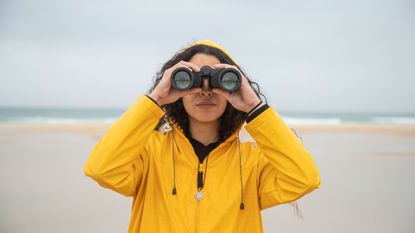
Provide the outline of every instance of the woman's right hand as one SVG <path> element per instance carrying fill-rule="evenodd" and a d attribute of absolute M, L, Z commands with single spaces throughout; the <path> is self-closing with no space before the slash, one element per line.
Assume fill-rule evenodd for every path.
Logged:
<path fill-rule="evenodd" d="M 180 67 L 185 67 L 196 72 L 200 72 L 200 68 L 196 64 L 189 62 L 184 61 L 180 61 L 172 67 L 166 70 L 165 71 L 160 81 L 155 88 L 149 95 L 155 101 L 161 106 L 177 101 L 180 98 L 186 95 L 196 94 L 202 90 L 200 87 L 186 90 L 178 90 L 174 88 L 171 84 L 171 75 L 174 70 Z"/>

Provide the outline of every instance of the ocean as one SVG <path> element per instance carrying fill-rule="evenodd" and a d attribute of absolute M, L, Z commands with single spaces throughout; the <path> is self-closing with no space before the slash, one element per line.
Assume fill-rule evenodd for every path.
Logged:
<path fill-rule="evenodd" d="M 11 108 L 0 108 L 0 122 L 31 123 L 62 124 L 91 123 L 112 123 L 121 116 L 126 109 L 91 109 L 61 108 Z M 415 124 L 415 114 L 399 114 L 387 113 L 379 114 L 357 113 L 335 113 L 337 112 L 328 113 L 284 112 L 279 112 L 286 123 L 294 125 L 298 124 L 319 125 L 336 125 L 346 123 L 361 123 L 382 124 L 386 123 L 399 124 Z"/>

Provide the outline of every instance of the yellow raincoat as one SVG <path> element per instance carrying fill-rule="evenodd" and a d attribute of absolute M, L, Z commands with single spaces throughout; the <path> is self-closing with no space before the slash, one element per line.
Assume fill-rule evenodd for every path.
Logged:
<path fill-rule="evenodd" d="M 173 130 L 165 134 L 154 129 L 165 113 L 161 108 L 145 95 L 140 95 L 122 116 L 114 124 L 94 148 L 84 167 L 85 174 L 95 180 L 103 187 L 108 188 L 126 196 L 134 197 L 128 233 L 255 233 L 264 232 L 260 210 L 296 200 L 320 186 L 319 172 L 311 156 L 272 106 L 243 126 L 256 142 L 240 142 L 238 137 L 241 127 L 209 154 L 208 168 L 203 189 L 204 198 L 198 202 L 195 198 L 197 174 L 199 160 L 191 144 L 180 127 L 169 118 Z M 199 167 L 205 172 L 206 160 Z M 245 203 L 244 208 L 240 208 L 241 202 Z M 172 193 L 174 187 L 177 191 L 176 195 Z"/>

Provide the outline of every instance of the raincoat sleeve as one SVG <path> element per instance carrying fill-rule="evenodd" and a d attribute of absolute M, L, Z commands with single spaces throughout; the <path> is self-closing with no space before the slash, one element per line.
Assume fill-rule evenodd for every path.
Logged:
<path fill-rule="evenodd" d="M 261 209 L 269 208 L 276 205 L 293 201 L 301 197 L 315 189 L 320 187 L 320 177 L 319 172 L 310 154 L 297 137 L 285 123 L 272 106 L 263 112 L 246 125 L 245 128 L 257 143 L 253 143 L 251 153 L 258 156 L 257 183 Z"/>
<path fill-rule="evenodd" d="M 159 121 L 164 116 L 164 111 L 148 97 L 144 95 L 140 95 L 128 109 L 111 127 L 95 146 L 92 151 L 84 167 L 84 171 L 85 175 L 90 177 L 103 187 L 111 189 L 126 196 L 132 196 L 138 191 L 143 175 L 147 172 L 149 159 L 147 153 L 146 144 Z"/>

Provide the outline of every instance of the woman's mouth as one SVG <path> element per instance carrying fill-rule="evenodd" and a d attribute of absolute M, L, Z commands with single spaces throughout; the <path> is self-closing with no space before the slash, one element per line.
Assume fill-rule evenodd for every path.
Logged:
<path fill-rule="evenodd" d="M 195 105 L 198 107 L 203 108 L 207 108 L 216 106 L 216 104 L 209 102 L 202 102 L 202 103 Z"/>

